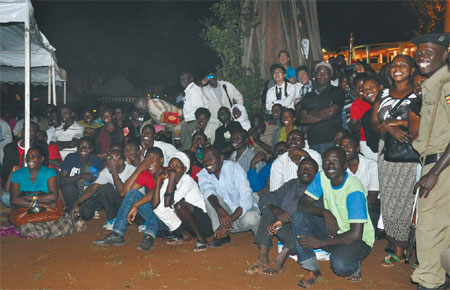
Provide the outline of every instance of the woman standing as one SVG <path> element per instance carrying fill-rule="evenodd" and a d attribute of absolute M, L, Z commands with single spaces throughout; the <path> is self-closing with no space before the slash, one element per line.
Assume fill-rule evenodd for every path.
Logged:
<path fill-rule="evenodd" d="M 99 158 L 103 158 L 110 150 L 113 145 L 119 145 L 123 150 L 124 146 L 124 137 L 123 130 L 115 124 L 115 117 L 112 109 L 106 108 L 103 112 L 101 118 L 105 126 L 96 129 L 94 134 L 95 142 L 95 152 Z"/>
<path fill-rule="evenodd" d="M 414 188 L 417 165 L 417 162 L 392 162 L 384 160 L 385 150 L 379 158 L 379 173 L 381 192 L 381 204 L 384 226 L 389 244 L 387 248 L 394 253 L 387 256 L 382 266 L 392 266 L 403 258 L 404 250 L 408 245 L 409 232 L 414 201 L 413 186 Z M 411 137 L 407 129 L 409 125 L 407 115 L 409 106 L 412 100 L 418 97 L 413 93 L 413 86 L 412 77 L 415 71 L 413 59 L 406 55 L 398 55 L 392 62 L 390 72 L 390 76 L 393 81 L 392 88 L 384 90 L 380 99 L 375 102 L 372 114 L 372 129 L 382 134 L 386 140 L 388 133 L 394 138 L 401 142 L 408 143 L 411 141 Z M 380 153 L 384 146 L 384 140 L 380 138 L 379 149 Z"/>
<path fill-rule="evenodd" d="M 22 168 L 14 172 L 11 177 L 11 204 L 14 208 L 11 210 L 10 221 L 18 226 L 20 231 L 23 235 L 32 236 L 39 238 L 51 238 L 68 235 L 73 232 L 73 226 L 72 219 L 67 215 L 63 215 L 61 205 L 58 201 L 58 188 L 57 184 L 56 173 L 53 169 L 43 166 L 45 159 L 45 153 L 41 147 L 31 147 L 26 154 L 26 159 L 27 167 Z M 50 220 L 45 220 L 41 222 L 27 222 L 23 224 L 25 212 L 24 208 L 28 210 L 27 216 L 38 215 L 42 212 L 49 211 L 55 211 L 56 212 Z"/>

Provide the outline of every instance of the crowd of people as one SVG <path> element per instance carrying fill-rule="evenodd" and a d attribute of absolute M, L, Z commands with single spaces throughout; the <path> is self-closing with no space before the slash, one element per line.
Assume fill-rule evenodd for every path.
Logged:
<path fill-rule="evenodd" d="M 248 116 L 246 99 L 233 84 L 216 78 L 212 72 L 196 83 L 191 72 L 181 72 L 180 83 L 184 90 L 175 103 L 163 98 L 140 97 L 136 99 L 133 109 L 100 107 L 97 118 L 91 109 L 76 113 L 71 106 L 50 106 L 30 123 L 30 148 L 25 153 L 23 121 L 8 113 L 2 111 L 0 152 L 2 203 L 11 209 L 10 220 L 24 235 L 45 238 L 61 237 L 85 229 L 91 219 L 100 218 L 99 211 L 105 211 L 106 219 L 103 228 L 111 233 L 93 243 L 102 246 L 121 246 L 128 226 L 135 223 L 143 236 L 137 250 L 150 251 L 156 238 L 165 238 L 169 244 L 193 243 L 196 253 L 229 243 L 234 232 L 253 231 L 258 259 L 244 272 L 248 274 L 273 275 L 281 273 L 288 257 L 294 256 L 306 273 L 297 285 L 310 289 L 321 275 L 318 260 L 328 260 L 334 273 L 356 283 L 362 279 L 361 263 L 370 253 L 376 239 L 386 239 L 386 256 L 381 265 L 389 268 L 411 257 L 411 248 L 416 244 L 417 267 L 411 277 L 420 289 L 440 289 L 447 286 L 450 256 L 450 148 L 450 75 L 448 59 L 449 34 L 427 34 L 411 40 L 417 47 L 415 59 L 400 53 L 377 74 L 366 62 L 347 65 L 343 55 L 308 66 L 291 67 L 288 52 L 280 51 L 277 62 L 270 67 L 272 78 L 263 89 L 261 111 Z M 268 259 L 275 235 L 283 247 L 273 260 Z M 411 228 L 413 217 L 417 217 L 417 229 Z"/>

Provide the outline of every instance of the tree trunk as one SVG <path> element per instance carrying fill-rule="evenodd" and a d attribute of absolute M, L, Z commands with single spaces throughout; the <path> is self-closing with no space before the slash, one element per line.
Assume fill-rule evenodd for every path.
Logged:
<path fill-rule="evenodd" d="M 271 79 L 269 69 L 272 64 L 278 62 L 278 51 L 285 50 L 289 52 L 291 61 L 291 66 L 295 68 L 299 65 L 306 65 L 311 66 L 312 62 L 322 59 L 320 37 L 316 1 L 312 0 L 263 1 L 243 0 L 243 11 L 251 11 L 255 13 L 254 25 L 247 34 L 243 42 L 244 46 L 244 54 L 242 58 L 243 66 L 259 70 L 264 79 Z M 309 52 L 307 56 L 302 47 L 302 39 L 309 39 Z M 259 66 L 255 68 L 253 66 L 255 62 Z"/>

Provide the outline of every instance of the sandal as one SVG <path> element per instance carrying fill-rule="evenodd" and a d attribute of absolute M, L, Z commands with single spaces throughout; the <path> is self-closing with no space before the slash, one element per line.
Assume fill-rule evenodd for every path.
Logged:
<path fill-rule="evenodd" d="M 198 242 L 196 242 L 196 244 L 194 248 L 194 252 L 202 252 L 207 250 L 208 246 L 209 245 L 204 243 Z"/>
<path fill-rule="evenodd" d="M 321 275 L 320 271 L 316 270 L 318 271 L 307 271 L 307 272 L 303 279 L 299 281 L 297 285 L 300 287 L 305 288 L 311 288 L 314 284 L 321 276 Z"/>
<path fill-rule="evenodd" d="M 394 254 L 388 254 L 390 255 L 386 256 L 382 264 L 383 267 L 392 267 L 396 264 L 401 262 L 405 260 L 401 260 Z"/>
<path fill-rule="evenodd" d="M 362 273 L 360 272 L 356 272 L 358 273 L 355 273 L 347 277 L 347 281 L 354 282 L 361 282 L 362 280 Z"/>
<path fill-rule="evenodd" d="M 279 265 L 272 261 L 266 267 L 265 266 L 263 271 L 259 273 L 265 276 L 270 276 L 279 274 L 284 270 Z"/>
<path fill-rule="evenodd" d="M 264 271 L 264 266 L 258 262 L 252 265 L 247 269 L 242 273 L 249 275 L 260 274 Z"/>

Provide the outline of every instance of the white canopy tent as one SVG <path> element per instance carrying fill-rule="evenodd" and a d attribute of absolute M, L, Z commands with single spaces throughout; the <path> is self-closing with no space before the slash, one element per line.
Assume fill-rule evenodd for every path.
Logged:
<path fill-rule="evenodd" d="M 25 76 L 24 75 L 25 71 L 24 67 L 0 66 L 0 83 L 4 83 L 12 85 L 15 84 L 23 84 Z M 31 67 L 31 85 L 36 86 L 40 85 L 43 86 L 48 84 L 49 68 L 45 67 Z M 58 67 L 55 71 L 55 78 L 56 86 L 62 86 L 64 81 L 66 83 L 66 71 Z"/>
<path fill-rule="evenodd" d="M 0 65 L 23 68 L 24 73 L 25 97 L 25 148 L 27 151 L 29 147 L 30 113 L 30 101 L 31 67 L 44 67 L 49 70 L 47 82 L 49 89 L 49 104 L 51 101 L 51 93 L 53 93 L 53 103 L 56 104 L 56 73 L 57 67 L 56 63 L 55 48 L 51 46 L 47 39 L 39 30 L 34 17 L 34 11 L 32 6 L 30 0 L 0 0 Z M 0 74 L 0 81 L 2 80 L 3 74 Z M 64 94 L 66 92 L 64 83 Z"/>

